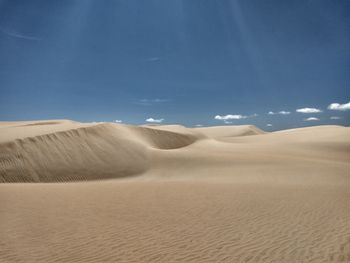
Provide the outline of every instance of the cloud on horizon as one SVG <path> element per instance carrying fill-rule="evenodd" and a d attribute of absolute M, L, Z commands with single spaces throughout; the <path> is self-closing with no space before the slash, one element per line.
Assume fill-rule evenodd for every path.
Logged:
<path fill-rule="evenodd" d="M 332 120 L 336 120 L 343 119 L 341 117 L 337 116 L 331 116 L 330 119 Z"/>
<path fill-rule="evenodd" d="M 323 112 L 319 109 L 315 108 L 299 108 L 301 109 L 297 109 L 296 112 L 301 113 L 318 113 Z"/>
<path fill-rule="evenodd" d="M 270 124 L 266 124 L 267 127 L 272 127 L 274 125 Z"/>
<path fill-rule="evenodd" d="M 148 118 L 144 121 L 152 123 L 161 123 L 165 120 L 162 118 L 160 119 Z"/>
<path fill-rule="evenodd" d="M 215 118 L 213 119 L 226 121 L 231 120 L 238 120 L 247 118 L 247 116 L 241 115 L 233 115 L 230 114 L 226 115 L 217 115 L 214 117 Z"/>
<path fill-rule="evenodd" d="M 268 115 L 288 115 L 292 112 L 287 111 L 283 111 L 275 112 L 270 111 L 269 110 Z"/>
<path fill-rule="evenodd" d="M 311 117 L 304 119 L 304 121 L 318 121 L 321 119 L 314 117 Z"/>
<path fill-rule="evenodd" d="M 334 110 L 343 111 L 350 110 L 350 102 L 344 104 L 334 103 L 330 104 L 328 107 L 329 110 Z"/>
<path fill-rule="evenodd" d="M 122 120 L 116 120 L 113 122 L 118 123 L 122 123 Z"/>

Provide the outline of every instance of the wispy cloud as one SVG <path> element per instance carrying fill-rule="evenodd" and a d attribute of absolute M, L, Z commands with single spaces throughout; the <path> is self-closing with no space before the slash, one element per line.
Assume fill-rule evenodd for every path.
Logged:
<path fill-rule="evenodd" d="M 148 118 L 144 121 L 148 122 L 153 123 L 161 123 L 165 120 L 163 118 L 159 119 L 155 119 L 151 117 L 152 118 Z"/>
<path fill-rule="evenodd" d="M 277 112 L 269 111 L 268 114 L 271 115 L 288 115 L 292 112 L 286 111 L 281 111 Z"/>
<path fill-rule="evenodd" d="M 279 114 L 284 115 L 288 115 L 292 112 L 286 111 L 281 111 L 279 112 L 277 113 Z"/>
<path fill-rule="evenodd" d="M 169 101 L 168 99 L 164 99 L 157 98 L 153 99 L 141 99 L 134 101 L 134 103 L 139 105 L 146 106 L 151 106 L 156 104 L 163 103 Z"/>
<path fill-rule="evenodd" d="M 267 127 L 272 127 L 274 125 L 270 124 L 266 124 Z"/>
<path fill-rule="evenodd" d="M 318 113 L 323 112 L 319 109 L 315 108 L 299 108 L 301 109 L 297 109 L 296 112 L 301 113 Z"/>
<path fill-rule="evenodd" d="M 122 123 L 122 120 L 116 120 L 113 122 L 118 123 Z"/>
<path fill-rule="evenodd" d="M 25 39 L 25 40 L 38 41 L 42 40 L 43 39 L 34 36 L 30 36 L 25 34 L 23 34 L 14 30 L 8 28 L 0 27 L 0 32 L 1 32 L 6 35 L 14 38 Z"/>
<path fill-rule="evenodd" d="M 328 107 L 329 110 L 334 110 L 343 111 L 350 110 L 350 102 L 344 104 L 334 103 L 330 104 Z"/>
<path fill-rule="evenodd" d="M 196 124 L 195 127 L 202 127 L 204 125 L 200 124 Z"/>
<path fill-rule="evenodd" d="M 304 121 L 318 121 L 321 119 L 314 117 L 311 117 L 304 119 Z"/>
<path fill-rule="evenodd" d="M 233 115 L 230 114 L 226 115 L 217 115 L 214 117 L 215 118 L 213 119 L 226 121 L 231 120 L 238 120 L 247 118 L 247 116 L 241 115 Z"/>
<path fill-rule="evenodd" d="M 331 116 L 330 119 L 333 120 L 338 120 L 343 118 L 336 116 L 335 116 Z"/>

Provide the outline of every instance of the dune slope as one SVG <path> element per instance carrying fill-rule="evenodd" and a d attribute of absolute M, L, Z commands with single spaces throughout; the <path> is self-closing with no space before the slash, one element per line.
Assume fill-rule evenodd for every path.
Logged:
<path fill-rule="evenodd" d="M 83 180 L 90 180 L 125 177 L 131 175 L 141 174 L 149 168 L 149 148 L 164 149 L 170 149 L 183 147 L 192 143 L 197 139 L 193 136 L 140 127 L 110 124 L 104 124 L 86 125 L 56 121 L 58 122 L 41 122 L 18 125 L 1 127 L 3 131 L 0 141 L 0 182 L 59 182 Z M 24 137 L 27 133 L 31 137 Z M 39 135 L 34 135 L 35 131 Z"/>

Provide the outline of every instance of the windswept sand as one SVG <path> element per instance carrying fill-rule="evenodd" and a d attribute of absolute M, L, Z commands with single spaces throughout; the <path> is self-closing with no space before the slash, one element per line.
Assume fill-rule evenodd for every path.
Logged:
<path fill-rule="evenodd" d="M 64 120 L 29 122 L 0 122 L 0 212 L 0 262 L 241 262 L 350 262 L 350 128 L 338 126 L 321 126 L 266 133 L 253 126 L 233 126 L 202 128 L 188 128 L 177 125 L 151 126 L 133 126 L 109 123 L 87 124 Z"/>

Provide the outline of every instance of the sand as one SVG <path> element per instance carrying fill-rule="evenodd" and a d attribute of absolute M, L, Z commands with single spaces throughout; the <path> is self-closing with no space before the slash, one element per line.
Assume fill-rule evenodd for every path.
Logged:
<path fill-rule="evenodd" d="M 0 262 L 350 262 L 350 128 L 338 126 L 320 126 L 266 133 L 253 126 L 231 126 L 202 128 L 188 128 L 178 125 L 148 126 L 136 126 L 108 123 L 86 124 L 65 120 L 14 122 L 0 122 L 0 212 Z"/>

